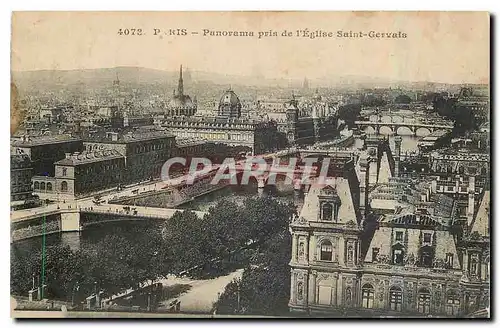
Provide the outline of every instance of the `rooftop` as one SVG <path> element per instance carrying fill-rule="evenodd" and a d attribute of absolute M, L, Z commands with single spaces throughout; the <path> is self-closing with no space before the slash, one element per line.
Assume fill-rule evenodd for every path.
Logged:
<path fill-rule="evenodd" d="M 257 124 L 262 123 L 262 120 L 247 118 L 235 118 L 212 116 L 175 116 L 173 117 L 165 117 L 164 123 L 199 123 L 222 124 Z"/>
<path fill-rule="evenodd" d="M 194 145 L 204 144 L 208 142 L 207 140 L 208 139 L 192 137 L 194 138 L 190 138 L 176 139 L 176 143 L 177 147 L 181 148 L 182 147 L 186 147 Z"/>
<path fill-rule="evenodd" d="M 12 140 L 11 145 L 18 147 L 30 147 L 43 145 L 54 144 L 69 142 L 80 141 L 80 138 L 73 137 L 70 135 L 51 135 L 47 136 L 38 136 L 36 137 L 24 136 L 19 140 Z"/>
<path fill-rule="evenodd" d="M 78 153 L 70 154 L 66 154 L 66 158 L 59 161 L 55 162 L 55 165 L 71 166 L 75 166 L 85 164 L 111 160 L 111 159 L 124 158 L 118 151 L 113 149 L 114 150 L 107 150 L 87 152 Z"/>
<path fill-rule="evenodd" d="M 175 136 L 167 131 L 155 130 L 148 130 L 142 129 L 133 132 L 121 133 L 116 132 L 103 134 L 104 133 L 100 133 L 84 137 L 84 141 L 96 141 L 106 143 L 131 143 L 141 141 L 153 140 L 157 139 L 166 138 L 174 138 Z"/>
<path fill-rule="evenodd" d="M 30 167 L 31 165 L 31 161 L 28 155 L 26 154 L 11 154 L 10 160 L 11 164 L 11 169 L 13 168 L 26 167 Z"/>

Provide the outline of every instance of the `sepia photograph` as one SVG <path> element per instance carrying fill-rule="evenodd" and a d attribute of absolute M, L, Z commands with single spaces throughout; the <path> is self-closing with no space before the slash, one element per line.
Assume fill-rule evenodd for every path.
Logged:
<path fill-rule="evenodd" d="M 10 104 L 10 284 L 11 318 L 217 318 L 450 319 L 490 319 L 490 201 L 491 187 L 490 14 L 486 12 L 335 12 L 331 11 L 123 12 L 20 11 L 12 13 Z"/>

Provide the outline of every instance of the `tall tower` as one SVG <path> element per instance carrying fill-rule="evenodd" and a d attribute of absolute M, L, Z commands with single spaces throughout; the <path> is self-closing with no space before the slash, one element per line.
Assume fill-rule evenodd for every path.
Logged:
<path fill-rule="evenodd" d="M 292 94 L 292 98 L 289 102 L 285 103 L 286 109 L 287 131 L 287 135 L 286 135 L 288 142 L 290 146 L 295 146 L 296 141 L 297 137 L 297 124 L 299 116 L 298 102 L 295 98 L 294 94 Z"/>
<path fill-rule="evenodd" d="M 181 97 L 183 96 L 183 80 L 182 69 L 182 65 L 180 65 L 180 73 L 179 78 L 177 91 L 177 95 Z"/>
<path fill-rule="evenodd" d="M 113 82 L 114 87 L 115 86 L 119 86 L 120 84 L 120 82 L 117 71 L 116 73 L 116 78 Z"/>
<path fill-rule="evenodd" d="M 309 89 L 309 83 L 307 79 L 308 78 L 304 78 L 303 82 L 303 86 L 302 86 L 304 90 L 305 90 Z"/>

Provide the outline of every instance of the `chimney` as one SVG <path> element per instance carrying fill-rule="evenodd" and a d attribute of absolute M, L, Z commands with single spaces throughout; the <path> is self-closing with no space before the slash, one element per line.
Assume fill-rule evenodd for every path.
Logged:
<path fill-rule="evenodd" d="M 467 217 L 469 227 L 472 222 L 473 216 L 474 216 L 475 206 L 475 178 L 476 177 L 473 176 L 469 177 L 468 196 Z"/>
<path fill-rule="evenodd" d="M 431 185 L 431 189 L 432 193 L 437 193 L 437 180 L 432 180 Z"/>

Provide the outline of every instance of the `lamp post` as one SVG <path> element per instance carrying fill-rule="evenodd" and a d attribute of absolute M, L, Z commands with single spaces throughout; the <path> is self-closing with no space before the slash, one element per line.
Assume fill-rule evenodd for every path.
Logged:
<path fill-rule="evenodd" d="M 240 283 L 242 282 L 238 281 L 237 284 L 237 313 L 241 312 L 240 311 Z"/>

